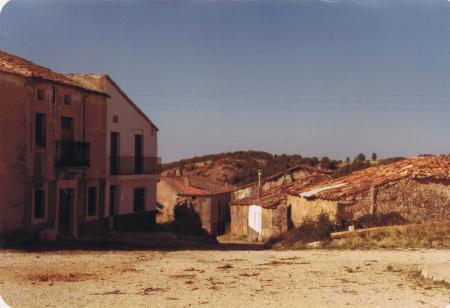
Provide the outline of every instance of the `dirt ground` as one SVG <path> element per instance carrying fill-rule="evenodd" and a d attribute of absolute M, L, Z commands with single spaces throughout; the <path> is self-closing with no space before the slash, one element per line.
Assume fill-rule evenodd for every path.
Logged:
<path fill-rule="evenodd" d="M 99 307 L 103 306 L 126 307 L 267 307 L 338 307 L 342 306 L 377 307 L 384 306 L 423 307 L 443 307 L 449 302 L 450 290 L 445 286 L 422 280 L 414 275 L 423 264 L 450 262 L 450 250 L 359 251 L 342 251 L 320 250 L 298 251 L 245 250 L 237 251 L 203 250 L 158 251 L 144 250 L 86 251 L 82 250 L 35 252 L 0 250 L 0 294 L 12 307 Z"/>

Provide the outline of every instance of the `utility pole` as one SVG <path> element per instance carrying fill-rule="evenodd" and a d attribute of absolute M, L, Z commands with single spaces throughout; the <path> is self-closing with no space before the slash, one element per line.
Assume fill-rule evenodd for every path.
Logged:
<path fill-rule="evenodd" d="M 262 171 L 263 170 L 259 169 L 257 171 L 258 176 L 258 180 L 257 195 L 258 199 L 260 198 L 261 194 L 261 179 Z"/>

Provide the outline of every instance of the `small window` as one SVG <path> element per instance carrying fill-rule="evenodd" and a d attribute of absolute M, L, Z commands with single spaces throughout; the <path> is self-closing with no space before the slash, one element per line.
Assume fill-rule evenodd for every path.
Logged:
<path fill-rule="evenodd" d="M 46 115 L 42 113 L 36 113 L 35 118 L 35 142 L 36 146 L 41 147 L 45 147 L 46 143 Z"/>
<path fill-rule="evenodd" d="M 45 90 L 41 89 L 38 89 L 37 92 L 37 99 L 41 101 L 45 100 Z"/>
<path fill-rule="evenodd" d="M 134 211 L 136 212 L 145 210 L 145 188 L 136 188 L 138 189 L 134 189 Z"/>
<path fill-rule="evenodd" d="M 119 121 L 119 117 L 117 115 L 113 115 L 113 123 L 118 123 Z"/>
<path fill-rule="evenodd" d="M 67 105 L 71 105 L 72 101 L 72 96 L 67 94 L 65 95 L 64 96 L 64 104 Z"/>
<path fill-rule="evenodd" d="M 36 188 L 34 194 L 34 218 L 36 219 L 40 219 L 45 218 L 45 190 L 44 190 L 40 188 Z"/>
<path fill-rule="evenodd" d="M 96 216 L 97 214 L 97 187 L 89 187 L 88 192 L 88 204 L 87 215 L 90 216 Z"/>

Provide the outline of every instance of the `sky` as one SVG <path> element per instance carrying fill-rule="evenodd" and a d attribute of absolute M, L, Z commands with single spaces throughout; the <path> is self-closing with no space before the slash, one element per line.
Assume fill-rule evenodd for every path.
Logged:
<path fill-rule="evenodd" d="M 12 0 L 3 9 L 0 16 L 1 49 L 60 72 L 96 72 L 109 74 L 159 127 L 158 143 L 159 154 L 165 162 L 198 155 L 239 150 L 262 150 L 279 154 L 283 153 L 344 159 L 362 152 L 368 156 L 375 151 L 379 157 L 416 155 L 422 153 L 450 153 L 450 14 L 450 3 L 445 0 L 356 0 L 198 1 Z"/>

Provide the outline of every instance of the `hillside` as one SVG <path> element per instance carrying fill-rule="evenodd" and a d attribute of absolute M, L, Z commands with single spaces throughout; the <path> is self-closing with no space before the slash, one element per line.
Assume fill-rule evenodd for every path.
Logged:
<path fill-rule="evenodd" d="M 316 166 L 320 165 L 319 159 L 316 157 L 311 158 L 298 155 L 274 155 L 266 152 L 258 151 L 239 151 L 201 156 L 170 163 L 163 165 L 163 175 L 174 175 L 181 171 L 185 175 L 192 175 L 203 176 L 221 182 L 226 182 L 236 185 L 243 185 L 257 180 L 257 170 L 261 168 L 263 177 L 267 177 L 288 168 L 301 164 Z"/>
<path fill-rule="evenodd" d="M 332 170 L 334 171 L 333 176 L 338 177 L 351 173 L 355 171 L 367 168 L 373 165 L 385 164 L 404 159 L 401 157 L 395 157 L 383 159 L 377 159 L 374 152 L 371 160 L 367 160 L 364 154 L 360 153 L 351 161 L 349 157 L 345 161 L 337 160 L 332 160 L 327 157 L 304 157 L 298 154 L 290 155 L 275 155 L 267 152 L 259 151 L 238 151 L 207 155 L 194 157 L 174 162 L 162 164 L 163 175 L 175 175 L 179 174 L 201 176 L 223 183 L 227 182 L 234 185 L 244 185 L 253 182 L 257 180 L 257 169 L 262 170 L 262 178 L 268 177 L 274 174 L 295 166 L 301 164 Z"/>

